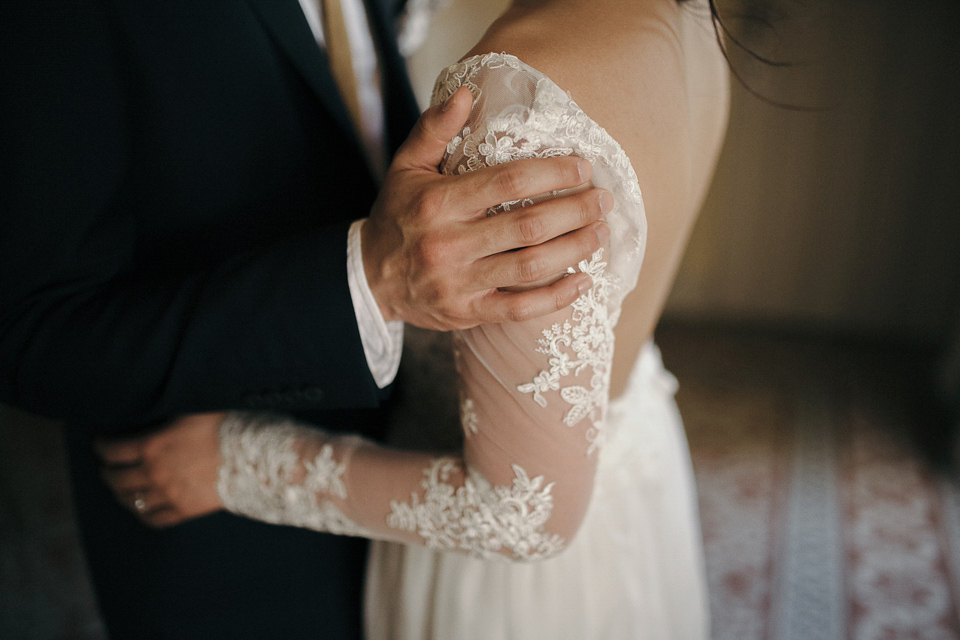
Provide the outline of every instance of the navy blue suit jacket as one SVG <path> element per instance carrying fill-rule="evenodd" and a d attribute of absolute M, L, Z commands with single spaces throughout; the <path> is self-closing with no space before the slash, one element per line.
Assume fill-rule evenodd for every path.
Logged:
<path fill-rule="evenodd" d="M 148 531 L 114 503 L 99 481 L 89 442 L 92 433 L 130 433 L 182 413 L 236 408 L 263 409 L 297 414 L 331 429 L 372 430 L 381 395 L 366 365 L 346 281 L 346 232 L 350 221 L 367 215 L 376 192 L 327 65 L 295 0 L 5 0 L 0 12 L 0 400 L 67 422 L 79 515 L 100 603 L 114 638 L 356 638 L 363 548 L 353 541 L 216 514 L 166 531 Z M 388 139 L 394 149 L 406 136 L 418 112 L 391 32 L 395 7 L 378 0 L 367 7 L 384 68 Z"/>

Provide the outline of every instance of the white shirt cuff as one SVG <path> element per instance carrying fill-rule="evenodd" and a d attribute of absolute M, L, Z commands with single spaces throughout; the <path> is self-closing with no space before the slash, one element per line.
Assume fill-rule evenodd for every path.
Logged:
<path fill-rule="evenodd" d="M 384 388 L 394 380 L 400 363 L 403 341 L 403 322 L 398 320 L 387 323 L 384 319 L 367 281 L 363 264 L 361 242 L 361 229 L 365 219 L 354 221 L 348 232 L 347 263 L 348 284 L 353 304 L 365 357 L 371 373 L 379 388 Z"/>

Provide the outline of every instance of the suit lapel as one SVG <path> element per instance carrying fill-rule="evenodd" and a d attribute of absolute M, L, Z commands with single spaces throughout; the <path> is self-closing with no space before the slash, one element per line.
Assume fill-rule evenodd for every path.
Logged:
<path fill-rule="evenodd" d="M 360 148 L 361 142 L 353 127 L 330 69 L 326 54 L 317 44 L 296 0 L 246 0 L 252 5 L 279 47 L 289 58 L 298 72 L 323 103 L 336 120 L 339 126 Z M 419 109 L 406 73 L 405 62 L 398 49 L 393 25 L 394 11 L 388 2 L 374 0 L 367 4 L 371 29 L 381 57 L 387 138 L 386 142 L 391 156 L 405 139 L 419 115 Z"/>
<path fill-rule="evenodd" d="M 368 14 L 374 39 L 379 51 L 382 68 L 384 101 L 385 105 L 386 142 L 391 156 L 405 139 L 419 116 L 420 112 L 406 69 L 406 61 L 398 50 L 395 26 L 396 15 L 402 2 L 391 2 L 391 0 L 365 0 L 368 8 Z"/>
<path fill-rule="evenodd" d="M 359 144 L 361 144 L 350 122 L 349 115 L 340 95 L 336 82 L 331 73 L 326 54 L 317 44 L 297 0 L 246 0 L 253 6 L 280 49 L 286 54 L 306 83 L 311 88 L 335 119 L 341 129 Z"/>

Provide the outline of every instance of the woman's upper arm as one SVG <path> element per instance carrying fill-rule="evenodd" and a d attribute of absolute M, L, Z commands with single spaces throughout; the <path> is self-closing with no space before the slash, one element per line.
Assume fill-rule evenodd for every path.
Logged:
<path fill-rule="evenodd" d="M 594 163 L 594 184 L 613 192 L 616 204 L 606 219 L 612 231 L 610 245 L 575 267 L 592 275 L 593 287 L 572 306 L 545 317 L 519 323 L 484 325 L 458 334 L 456 341 L 461 383 L 461 417 L 465 433 L 465 462 L 493 486 L 502 487 L 503 500 L 526 503 L 531 519 L 537 511 L 531 505 L 547 501 L 551 511 L 543 529 L 566 540 L 574 534 L 588 506 L 599 454 L 605 438 L 604 417 L 608 401 L 615 326 L 622 299 L 636 281 L 645 242 L 645 222 L 642 199 L 634 172 L 622 148 L 571 99 L 570 95 L 541 73 L 508 54 L 484 54 L 454 65 L 439 79 L 433 99 L 437 102 L 465 84 L 475 95 L 475 108 L 463 132 L 449 147 L 442 169 L 448 173 L 463 172 L 523 158 L 574 154 Z M 506 203 L 501 211 L 524 206 L 531 202 Z"/>

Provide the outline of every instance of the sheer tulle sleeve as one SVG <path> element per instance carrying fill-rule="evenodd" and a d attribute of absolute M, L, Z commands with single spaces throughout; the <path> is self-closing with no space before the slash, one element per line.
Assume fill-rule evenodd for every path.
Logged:
<path fill-rule="evenodd" d="M 522 158 L 576 154 L 594 163 L 594 183 L 613 192 L 617 203 L 607 217 L 612 232 L 609 246 L 575 267 L 592 275 L 594 285 L 572 307 L 526 322 L 482 326 L 453 334 L 464 442 L 461 455 L 441 456 L 387 449 L 355 437 L 334 436 L 317 429 L 270 416 L 230 413 L 221 428 L 222 465 L 219 489 L 225 508 L 254 518 L 337 533 L 413 543 L 485 557 L 531 560 L 550 556 L 562 549 L 575 533 L 588 506 L 599 456 L 602 452 L 615 326 L 623 297 L 635 285 L 645 242 L 645 221 L 639 187 L 629 161 L 617 143 L 548 78 L 511 56 L 487 53 L 450 66 L 438 79 L 433 100 L 438 103 L 464 84 L 475 94 L 473 113 L 460 135 L 450 144 L 441 170 L 456 174 Z M 536 199 L 501 204 L 490 215 L 535 203 Z"/>

